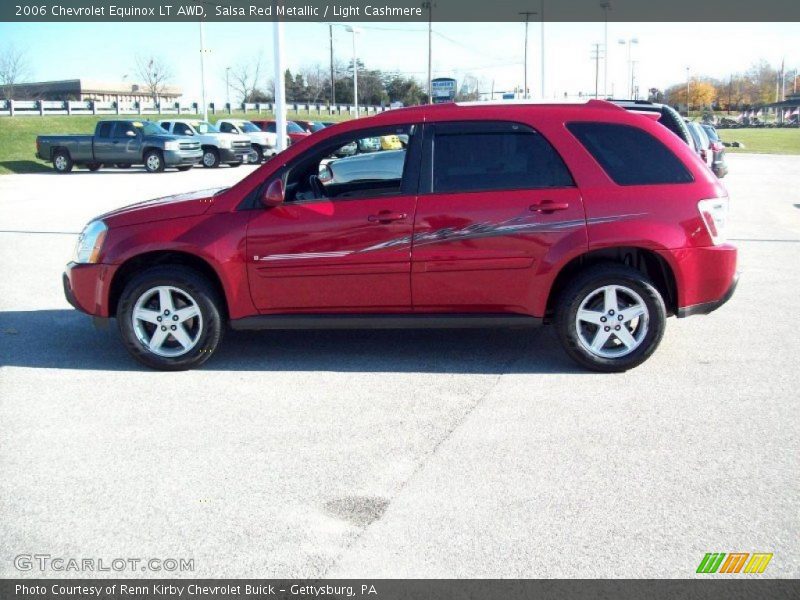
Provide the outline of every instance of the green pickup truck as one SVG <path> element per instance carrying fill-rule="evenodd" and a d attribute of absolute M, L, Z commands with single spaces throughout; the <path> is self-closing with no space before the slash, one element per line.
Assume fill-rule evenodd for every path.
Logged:
<path fill-rule="evenodd" d="M 203 153 L 199 143 L 188 137 L 171 135 L 167 133 L 159 126 L 149 121 L 125 120 L 106 120 L 97 122 L 95 135 L 43 135 L 36 138 L 36 157 L 52 164 L 57 173 L 69 173 L 76 165 L 85 166 L 92 172 L 104 166 L 115 166 L 119 168 L 128 168 L 133 165 L 143 165 L 148 172 L 160 172 L 170 166 L 182 171 L 187 170 L 201 161 Z"/>

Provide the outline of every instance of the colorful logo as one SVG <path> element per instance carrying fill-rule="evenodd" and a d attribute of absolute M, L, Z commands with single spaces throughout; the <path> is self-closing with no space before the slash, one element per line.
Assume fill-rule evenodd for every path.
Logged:
<path fill-rule="evenodd" d="M 758 574 L 763 573 L 773 557 L 773 553 L 706 553 L 696 570 L 697 573 L 710 574 L 720 573 L 729 574 L 737 574 L 741 572 L 748 574 Z"/>

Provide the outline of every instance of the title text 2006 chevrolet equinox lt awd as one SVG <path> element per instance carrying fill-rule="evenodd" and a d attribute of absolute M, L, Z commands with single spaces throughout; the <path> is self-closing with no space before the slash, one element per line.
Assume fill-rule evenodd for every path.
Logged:
<path fill-rule="evenodd" d="M 236 329 L 518 326 L 553 322 L 568 354 L 580 364 L 599 371 L 621 371 L 638 365 L 653 353 L 663 336 L 666 317 L 709 313 L 731 297 L 736 283 L 736 248 L 723 241 L 728 199 L 723 185 L 685 143 L 655 120 L 596 99 L 582 105 L 449 104 L 401 109 L 327 128 L 296 144 L 229 189 L 188 194 L 145 202 L 106 214 L 87 224 L 63 279 L 67 298 L 75 307 L 99 318 L 116 317 L 123 341 L 134 358 L 153 368 L 177 370 L 194 367 L 208 360 L 220 342 L 226 322 Z M 369 155 L 335 158 L 338 149 L 357 140 L 394 135 L 402 143 Z"/>

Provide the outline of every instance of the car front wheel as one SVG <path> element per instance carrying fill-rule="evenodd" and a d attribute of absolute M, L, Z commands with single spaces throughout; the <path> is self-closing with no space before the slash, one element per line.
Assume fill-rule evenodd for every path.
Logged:
<path fill-rule="evenodd" d="M 216 292 L 205 277 L 190 269 L 180 266 L 162 266 L 149 269 L 136 276 L 126 285 L 118 304 L 117 317 L 119 329 L 126 348 L 136 360 L 151 368 L 174 371 L 194 368 L 208 360 L 219 345 L 222 335 L 222 320 L 219 300 Z"/>
<path fill-rule="evenodd" d="M 666 309 L 660 293 L 645 275 L 634 269 L 620 265 L 597 265 L 581 273 L 568 285 L 560 296 L 556 321 L 558 336 L 566 352 L 578 363 L 592 370 L 606 372 L 621 372 L 642 364 L 656 350 L 664 334 L 666 319 Z"/>

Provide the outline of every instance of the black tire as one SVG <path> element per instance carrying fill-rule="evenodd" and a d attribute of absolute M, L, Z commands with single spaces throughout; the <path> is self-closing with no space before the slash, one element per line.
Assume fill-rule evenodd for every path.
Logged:
<path fill-rule="evenodd" d="M 228 163 L 231 168 L 233 168 L 241 166 L 244 163 L 240 162 L 236 162 L 234 163 Z"/>
<path fill-rule="evenodd" d="M 118 327 L 124 344 L 129 353 L 142 364 L 151 368 L 168 371 L 185 370 L 198 367 L 210 358 L 220 344 L 223 332 L 222 304 L 215 289 L 205 277 L 192 269 L 178 265 L 164 265 L 148 269 L 132 278 L 126 285 L 119 300 L 117 312 Z M 195 301 L 200 311 L 200 319 L 189 324 L 197 328 L 195 345 L 187 352 L 178 356 L 170 357 L 162 356 L 151 351 L 139 337 L 134 327 L 132 316 L 135 305 L 142 296 L 157 286 L 168 286 L 175 288 Z M 168 332 L 165 344 L 177 344 L 177 338 L 172 338 Z M 172 297 L 180 298 L 180 292 Z M 144 323 L 142 327 L 151 327 Z M 166 321 L 171 327 L 173 323 Z"/>
<path fill-rule="evenodd" d="M 116 163 L 114 166 L 119 169 L 127 169 L 131 168 L 132 165 L 131 164 L 123 163 Z"/>
<path fill-rule="evenodd" d="M 69 153 L 66 149 L 57 149 L 53 155 L 53 168 L 58 173 L 63 174 L 71 172 L 74 166 L 74 163 Z"/>
<path fill-rule="evenodd" d="M 193 166 L 191 165 L 185 165 L 176 167 L 178 169 L 177 170 L 182 172 L 187 171 L 193 168 Z"/>
<path fill-rule="evenodd" d="M 256 153 L 256 159 L 255 163 L 258 164 L 262 163 L 264 160 L 264 154 L 263 150 L 261 146 L 257 144 L 253 144 L 252 146 L 252 150 Z"/>
<path fill-rule="evenodd" d="M 203 167 L 208 168 L 215 168 L 219 166 L 219 152 L 214 148 L 204 148 L 202 161 Z"/>
<path fill-rule="evenodd" d="M 638 270 L 614 263 L 598 264 L 579 273 L 565 288 L 558 299 L 556 319 L 557 335 L 567 354 L 581 365 L 591 370 L 603 372 L 621 372 L 636 367 L 651 356 L 662 340 L 666 323 L 666 309 L 660 293 L 648 278 Z M 616 322 L 623 318 L 618 310 L 611 313 L 598 312 L 608 325 L 582 323 L 580 332 L 576 317 L 582 302 L 598 298 L 600 288 L 612 285 L 620 287 L 618 306 L 624 306 L 626 300 L 633 300 L 634 296 L 627 294 L 631 291 L 638 295 L 647 310 L 646 318 L 628 321 L 633 325 Z M 610 332 L 608 340 L 598 352 L 625 352 L 621 339 L 616 337 L 614 330 L 619 326 L 624 327 L 636 338 L 641 336 L 633 350 L 616 357 L 601 356 L 592 351 L 581 338 L 581 332 L 584 340 L 603 329 Z"/>
<path fill-rule="evenodd" d="M 87 163 L 86 166 L 89 171 L 94 172 L 98 171 L 102 166 L 102 164 L 100 163 L 96 163 L 92 162 L 94 163 Z"/>
<path fill-rule="evenodd" d="M 152 173 L 159 173 L 164 171 L 165 167 L 165 163 L 162 152 L 157 149 L 151 149 L 144 153 L 144 165 L 147 172 Z"/>

